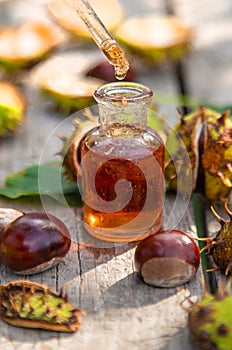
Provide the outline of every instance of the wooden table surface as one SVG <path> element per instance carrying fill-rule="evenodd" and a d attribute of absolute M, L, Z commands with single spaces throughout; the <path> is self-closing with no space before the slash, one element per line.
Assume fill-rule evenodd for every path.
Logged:
<path fill-rule="evenodd" d="M 91 249 L 72 250 L 57 266 L 39 274 L 21 277 L 47 285 L 59 291 L 64 282 L 68 287 L 70 301 L 76 306 L 85 309 L 87 313 L 78 332 L 73 334 L 67 334 L 38 330 L 25 329 L 9 326 L 0 320 L 0 349 L 9 350 L 26 350 L 101 349 L 188 350 L 192 349 L 188 336 L 187 321 L 187 313 L 180 304 L 184 298 L 183 292 L 173 288 L 155 288 L 143 284 L 136 275 L 133 258 L 135 246 L 128 244 L 112 244 L 95 242 Z M 192 52 L 181 64 L 185 91 L 190 95 L 199 99 L 221 105 L 231 104 L 232 78 L 232 2 L 228 0 L 173 0 L 171 4 L 175 14 L 181 18 L 195 30 L 196 35 Z M 5 177 L 30 165 L 50 160 L 61 147 L 60 141 L 54 137 L 55 130 L 67 116 L 50 108 L 50 102 L 36 91 L 31 92 L 28 87 L 22 86 L 23 90 L 27 96 L 29 103 L 25 122 L 13 136 L 0 140 L 0 182 L 3 183 Z M 53 202 L 22 199 L 12 201 L 0 196 L 0 206 L 16 208 L 27 212 L 31 211 L 46 210 L 62 219 L 70 230 L 73 242 L 91 241 L 84 232 L 81 223 L 74 214 L 75 211 Z M 138 81 L 151 87 L 154 91 L 167 96 L 178 96 L 180 89 L 180 80 L 177 79 L 175 66 L 170 64 L 164 67 L 144 69 L 138 76 Z M 166 198 L 164 212 L 164 222 L 169 221 L 169 225 L 193 234 L 197 231 L 191 202 L 183 209 L 183 203 L 175 202 L 175 197 L 169 194 Z M 32 1 L 12 1 L 0 3 L 0 24 L 9 21 L 14 22 L 20 17 L 47 15 L 44 9 L 46 1 Z M 162 13 L 166 11 L 164 0 L 141 0 L 131 1 L 121 0 L 129 15 L 150 12 Z M 195 279 L 183 286 L 183 290 L 188 291 L 193 297 L 201 298 L 202 290 L 199 278 L 203 274 L 200 268 Z M 160 103 L 160 109 L 172 125 L 177 121 L 176 104 Z M 0 284 L 21 278 L 2 266 L 0 266 Z M 219 228 L 206 208 L 207 225 L 211 234 Z"/>

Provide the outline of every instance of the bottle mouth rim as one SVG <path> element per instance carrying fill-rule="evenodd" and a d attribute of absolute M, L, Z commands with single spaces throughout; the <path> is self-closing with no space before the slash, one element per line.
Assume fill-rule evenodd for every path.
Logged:
<path fill-rule="evenodd" d="M 151 98 L 152 98 L 153 94 L 152 90 L 148 87 L 142 84 L 133 82 L 113 82 L 102 85 L 94 92 L 94 97 L 97 102 L 104 103 L 126 103 L 126 104 L 139 102 L 146 103 L 150 102 Z"/>

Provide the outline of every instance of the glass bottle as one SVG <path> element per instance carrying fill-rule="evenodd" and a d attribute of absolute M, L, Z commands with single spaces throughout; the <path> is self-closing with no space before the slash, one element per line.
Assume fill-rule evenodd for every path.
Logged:
<path fill-rule="evenodd" d="M 83 219 L 86 230 L 92 235 L 100 239 L 117 242 L 128 242 L 143 239 L 148 235 L 159 230 L 162 225 L 162 212 L 164 197 L 164 146 L 159 134 L 147 126 L 147 112 L 153 93 L 148 87 L 137 83 L 125 82 L 112 82 L 99 87 L 94 93 L 94 97 L 98 104 L 100 125 L 89 131 L 82 139 L 79 146 L 79 155 L 82 178 Z"/>

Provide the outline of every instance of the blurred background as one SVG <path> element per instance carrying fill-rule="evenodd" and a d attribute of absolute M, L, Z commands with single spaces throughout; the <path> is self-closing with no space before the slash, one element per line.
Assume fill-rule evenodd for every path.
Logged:
<path fill-rule="evenodd" d="M 18 129 L 16 124 L 12 129 L 17 129 L 17 134 L 0 140 L 0 146 L 3 151 L 10 145 L 25 166 L 33 160 L 38 161 L 39 153 L 38 144 L 43 145 L 61 120 L 76 111 L 93 103 L 92 95 L 97 86 L 114 79 L 113 67 L 108 65 L 105 58 L 89 35 L 82 22 L 71 8 L 67 7 L 65 0 L 1 0 L 0 5 L 0 87 L 6 82 L 13 84 L 17 91 L 7 88 L 7 93 L 4 85 L 0 90 L 0 103 L 4 108 L 0 109 L 0 119 L 6 114 L 6 101 L 9 101 L 7 108 L 12 106 L 17 109 L 17 116 L 22 115 L 24 122 Z M 173 126 L 178 119 L 176 108 L 181 108 L 184 114 L 201 104 L 208 103 L 221 107 L 231 105 L 232 78 L 232 2 L 228 0 L 165 0 L 90 0 L 91 4 L 111 34 L 120 44 L 130 62 L 131 66 L 127 80 L 134 80 L 149 86 L 154 92 L 153 104 Z M 23 146 L 31 149 L 30 160 L 24 160 L 18 149 L 19 141 Z"/>
<path fill-rule="evenodd" d="M 104 23 L 111 33 L 117 40 L 117 31 L 131 16 L 163 16 L 171 13 L 179 20 L 181 25 L 190 27 L 194 35 L 190 38 L 178 38 L 180 28 L 160 26 L 154 22 L 154 26 L 149 27 L 149 34 L 154 39 L 149 50 L 161 48 L 168 50 L 172 46 L 179 45 L 175 43 L 180 41 L 179 46 L 183 45 L 182 40 L 188 42 L 189 50 L 182 55 L 181 60 L 182 67 L 176 67 L 170 59 L 168 63 L 165 59 L 158 64 L 149 62 L 140 58 L 138 65 L 138 46 L 132 53 L 125 47 L 125 52 L 129 57 L 132 65 L 136 67 L 136 80 L 148 85 L 158 94 L 170 96 L 177 94 L 176 88 L 183 88 L 185 93 L 203 100 L 209 100 L 216 104 L 230 104 L 232 68 L 231 64 L 232 50 L 232 2 L 228 0 L 197 0 L 193 1 L 189 0 L 139 0 L 95 1 L 91 1 L 100 18 L 104 19 L 104 12 L 110 13 L 109 8 L 111 8 L 111 14 Z M 0 1 L 0 27 L 19 25 L 24 22 L 30 21 L 46 21 L 58 26 L 68 38 L 61 40 L 53 46 L 52 42 L 45 44 L 50 55 L 59 52 L 74 50 L 78 52 L 86 48 L 95 50 L 97 45 L 90 39 L 83 44 L 81 33 L 70 31 L 66 24 L 70 21 L 68 13 L 67 15 L 55 5 L 48 10 L 49 3 L 58 3 L 62 1 L 31 0 L 30 2 L 21 0 Z M 130 32 L 130 38 L 136 45 L 136 39 L 140 34 L 146 36 L 143 23 Z M 23 41 L 37 40 L 27 33 L 24 38 L 13 45 L 23 45 Z M 2 61 L 1 53 L 6 45 L 0 35 L 0 61 Z M 2 68 L 0 78 L 10 78 Z M 121 12 L 115 6 L 115 2 L 119 3 Z M 12 55 L 18 50 L 13 48 Z M 39 34 L 46 36 L 45 31 Z M 30 65 L 33 60 L 28 59 Z M 178 79 L 178 72 L 181 76 Z"/>

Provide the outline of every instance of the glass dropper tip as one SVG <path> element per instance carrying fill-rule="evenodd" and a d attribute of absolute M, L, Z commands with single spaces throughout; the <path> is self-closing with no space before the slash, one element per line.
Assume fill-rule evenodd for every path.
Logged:
<path fill-rule="evenodd" d="M 73 8 L 86 25 L 94 40 L 98 46 L 112 65 L 114 65 L 115 75 L 116 79 L 121 80 L 125 78 L 127 73 L 129 69 L 129 63 L 125 57 L 125 55 L 123 51 L 115 40 L 111 36 L 99 18 L 96 13 L 87 0 L 65 0 L 66 3 Z"/>
<path fill-rule="evenodd" d="M 124 64 L 116 65 L 114 66 L 115 74 L 116 79 L 121 80 L 125 79 L 126 76 L 129 69 L 129 64 L 127 60 L 126 60 L 122 63 Z"/>
<path fill-rule="evenodd" d="M 100 48 L 110 63 L 114 66 L 115 74 L 116 79 L 121 80 L 125 78 L 127 73 L 129 69 L 129 63 L 125 56 L 124 52 L 118 44 L 114 39 L 107 39 L 101 44 Z"/>

